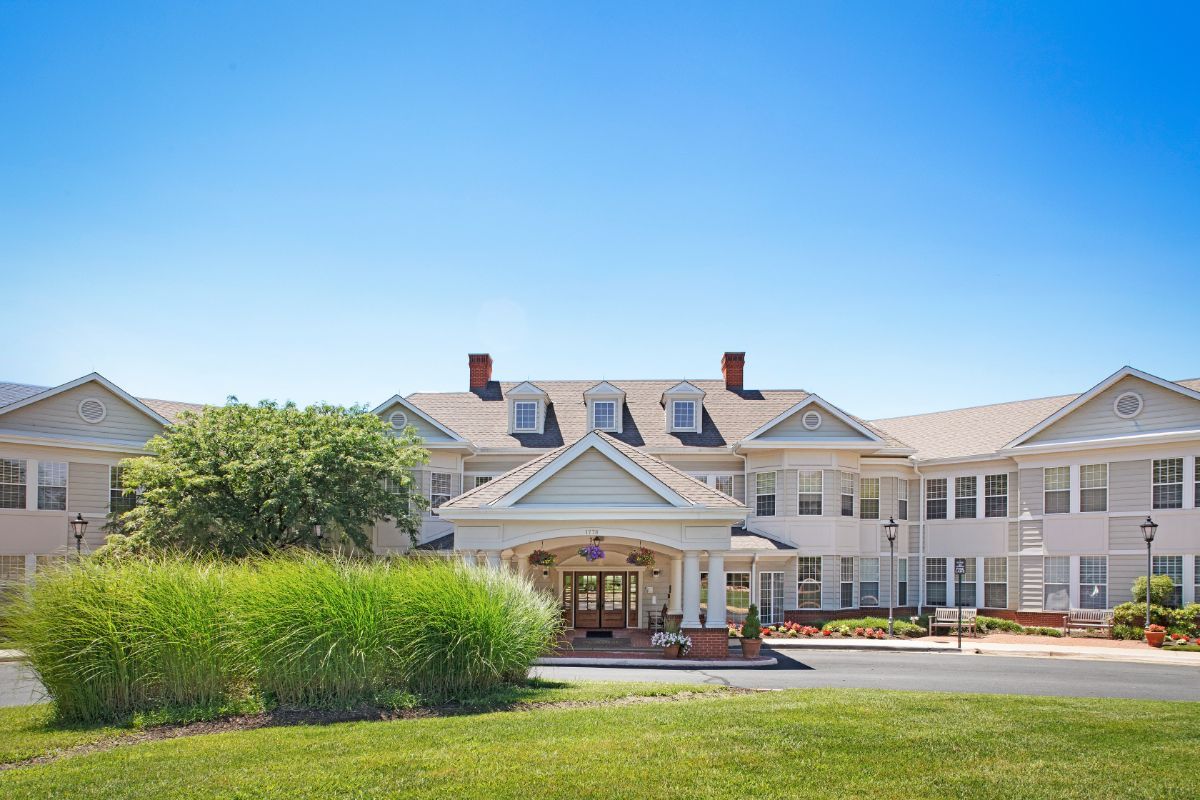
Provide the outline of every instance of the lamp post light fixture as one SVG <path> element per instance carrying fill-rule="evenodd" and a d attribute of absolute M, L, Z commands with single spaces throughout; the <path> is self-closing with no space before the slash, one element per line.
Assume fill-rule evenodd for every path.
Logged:
<path fill-rule="evenodd" d="M 1150 607 L 1151 599 L 1152 561 L 1151 549 L 1158 525 L 1148 515 L 1146 519 L 1140 526 L 1147 548 L 1146 599 L 1145 629 L 1148 629 L 1151 623 Z"/>
<path fill-rule="evenodd" d="M 889 604 L 888 633 L 889 637 L 894 636 L 894 611 L 896 591 L 896 581 L 895 542 L 899 526 L 892 517 L 883 526 L 889 545 L 890 552 L 889 587 Z"/>
<path fill-rule="evenodd" d="M 77 512 L 76 518 L 69 521 L 69 526 L 73 533 L 77 546 L 77 555 L 81 555 L 81 543 L 89 523 L 82 516 L 82 514 Z"/>

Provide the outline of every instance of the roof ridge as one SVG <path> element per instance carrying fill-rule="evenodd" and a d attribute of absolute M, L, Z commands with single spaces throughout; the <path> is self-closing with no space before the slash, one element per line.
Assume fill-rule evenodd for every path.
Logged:
<path fill-rule="evenodd" d="M 1044 400 L 1076 398 L 1083 393 L 1075 393 L 1060 395 L 1051 395 L 1040 397 L 966 406 L 892 417 L 877 418 L 872 420 L 866 420 L 872 424 L 950 413 L 958 411 L 964 411 L 982 409 L 1024 403 L 1036 402 Z"/>

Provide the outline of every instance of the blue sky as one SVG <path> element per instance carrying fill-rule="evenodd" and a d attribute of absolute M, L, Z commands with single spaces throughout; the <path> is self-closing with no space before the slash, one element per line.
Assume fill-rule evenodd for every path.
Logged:
<path fill-rule="evenodd" d="M 54 385 L 95 369 L 137 395 L 197 401 L 284 399 L 376 403 L 396 392 L 464 389 L 467 351 L 491 351 L 499 378 L 718 377 L 721 351 L 746 350 L 748 386 L 810 389 L 866 418 L 1084 390 L 1126 362 L 1171 379 L 1200 376 L 1196 300 L 1200 261 L 1200 14 L 1182 5 L 1028 4 L 441 4 L 152 2 L 141 4 L 6 3 L 0 7 L 0 290 L 6 333 L 0 379 Z"/>

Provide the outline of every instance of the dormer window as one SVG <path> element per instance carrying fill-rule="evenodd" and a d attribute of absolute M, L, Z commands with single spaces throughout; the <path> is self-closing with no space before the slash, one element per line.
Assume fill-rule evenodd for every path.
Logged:
<path fill-rule="evenodd" d="M 691 430 L 695 428 L 695 401 L 691 400 L 676 400 L 672 402 L 672 424 L 674 430 Z"/>
<path fill-rule="evenodd" d="M 537 411 L 538 403 L 535 401 L 517 401 L 514 405 L 514 430 L 518 432 L 534 432 L 537 428 Z"/>
<path fill-rule="evenodd" d="M 605 380 L 584 392 L 584 401 L 586 405 L 590 429 L 618 433 L 622 432 L 623 405 L 625 401 L 625 391 Z"/>
<path fill-rule="evenodd" d="M 593 428 L 606 431 L 615 429 L 616 421 L 616 401 L 606 400 L 604 401 L 595 401 L 593 405 Z"/>

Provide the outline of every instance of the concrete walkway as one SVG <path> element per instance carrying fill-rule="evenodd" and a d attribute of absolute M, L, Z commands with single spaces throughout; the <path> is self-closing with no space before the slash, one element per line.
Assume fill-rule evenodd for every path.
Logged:
<path fill-rule="evenodd" d="M 1075 644 L 1068 640 L 1044 640 L 1025 642 L 991 641 L 987 638 L 963 638 L 962 652 L 990 655 L 1038 657 L 1043 658 L 1054 657 L 1200 667 L 1200 653 L 1176 652 L 1164 651 L 1144 645 L 1140 647 L 1118 646 L 1103 646 L 1092 640 L 1087 644 Z M 957 643 L 954 639 L 946 640 L 942 637 L 916 639 L 873 640 L 852 638 L 834 639 L 829 638 L 765 639 L 763 646 L 781 651 L 806 650 L 834 651 L 841 650 L 907 652 L 958 652 Z"/>

